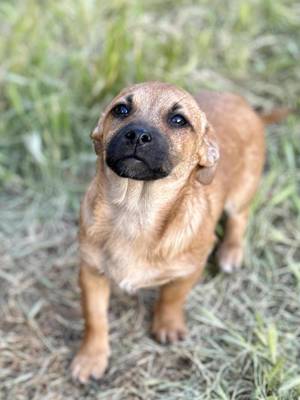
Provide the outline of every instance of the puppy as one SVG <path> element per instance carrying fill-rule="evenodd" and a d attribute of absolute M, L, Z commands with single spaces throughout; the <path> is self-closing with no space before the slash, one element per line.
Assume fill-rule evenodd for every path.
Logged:
<path fill-rule="evenodd" d="M 107 312 L 111 282 L 115 282 L 120 288 L 130 292 L 143 288 L 160 285 L 160 295 L 155 306 L 152 330 L 155 337 L 160 343 L 173 342 L 183 339 L 186 334 L 183 307 L 189 292 L 200 276 L 215 242 L 214 230 L 223 210 L 228 214 L 224 238 L 217 255 L 220 268 L 226 272 L 231 272 L 240 267 L 243 257 L 243 240 L 251 201 L 257 189 L 264 163 L 264 120 L 272 123 L 283 116 L 275 113 L 261 117 L 239 96 L 227 93 L 202 92 L 195 97 L 183 90 L 169 84 L 157 82 L 148 82 L 129 87 L 121 92 L 106 109 L 91 135 L 97 156 L 97 172 L 86 193 L 81 205 L 80 228 L 80 282 L 85 329 L 83 342 L 72 364 L 72 376 L 84 384 L 90 377 L 100 378 L 106 369 L 110 352 L 109 348 Z"/>

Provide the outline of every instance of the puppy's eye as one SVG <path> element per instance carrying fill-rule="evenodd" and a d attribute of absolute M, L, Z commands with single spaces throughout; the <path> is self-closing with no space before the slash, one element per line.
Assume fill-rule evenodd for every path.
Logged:
<path fill-rule="evenodd" d="M 169 120 L 170 125 L 176 127 L 180 127 L 184 126 L 188 124 L 187 120 L 180 114 L 177 114 L 170 117 Z"/>
<path fill-rule="evenodd" d="M 125 104 L 119 104 L 112 108 L 112 114 L 116 117 L 123 118 L 128 116 L 130 112 L 130 111 L 129 107 Z"/>

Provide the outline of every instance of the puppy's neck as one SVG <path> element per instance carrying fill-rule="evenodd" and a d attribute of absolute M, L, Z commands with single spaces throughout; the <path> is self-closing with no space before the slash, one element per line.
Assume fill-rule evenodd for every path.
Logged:
<path fill-rule="evenodd" d="M 116 207 L 126 208 L 129 211 L 134 211 L 137 207 L 141 207 L 141 203 L 142 203 L 145 196 L 145 186 L 146 186 L 144 181 L 138 181 L 126 178 L 121 178 L 112 172 L 107 170 L 107 180 L 106 185 L 107 193 L 110 203 Z"/>
<path fill-rule="evenodd" d="M 109 169 L 106 172 L 107 180 L 106 187 L 110 203 L 116 206 L 127 209 L 129 211 L 133 211 L 137 209 L 140 211 L 146 207 L 153 206 L 159 202 L 161 206 L 165 205 L 174 198 L 183 186 L 186 180 L 184 178 L 180 179 L 164 178 L 160 180 L 150 181 L 142 181 L 125 178 L 121 178 Z"/>
<path fill-rule="evenodd" d="M 150 181 L 140 181 L 119 177 L 114 172 L 106 169 L 106 177 L 105 190 L 108 202 L 112 213 L 118 221 L 122 220 L 127 227 L 126 229 L 131 229 L 134 234 L 150 232 L 160 226 L 161 222 L 168 213 L 177 200 L 180 191 L 186 183 L 186 178 L 181 178 L 167 177 L 160 180 Z"/>

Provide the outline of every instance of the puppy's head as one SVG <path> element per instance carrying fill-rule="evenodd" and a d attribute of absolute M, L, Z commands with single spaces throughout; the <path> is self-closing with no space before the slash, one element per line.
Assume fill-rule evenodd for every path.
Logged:
<path fill-rule="evenodd" d="M 148 82 L 129 87 L 121 92 L 106 109 L 97 126 L 91 135 L 94 142 L 96 153 L 102 156 L 105 163 L 119 176 L 144 181 L 160 179 L 172 175 L 177 177 L 184 173 L 188 173 L 196 168 L 199 181 L 205 184 L 210 183 L 213 177 L 218 155 L 218 148 L 204 114 L 193 97 L 186 92 L 172 85 L 158 82 Z"/>

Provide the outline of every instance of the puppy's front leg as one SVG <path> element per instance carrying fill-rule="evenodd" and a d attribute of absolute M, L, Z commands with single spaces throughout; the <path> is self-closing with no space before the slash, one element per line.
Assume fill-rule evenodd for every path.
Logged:
<path fill-rule="evenodd" d="M 71 369 L 73 378 L 77 379 L 82 383 L 86 383 L 90 377 L 98 379 L 102 376 L 107 366 L 109 354 L 108 325 L 107 312 L 110 288 L 108 280 L 104 275 L 100 275 L 96 270 L 86 265 L 81 265 L 79 278 L 82 295 L 82 302 L 83 314 L 85 321 L 85 328 L 84 337 L 79 351 L 72 363 Z"/>
<path fill-rule="evenodd" d="M 181 340 L 186 336 L 187 330 L 185 323 L 184 312 L 184 305 L 188 294 L 201 275 L 203 269 L 201 269 L 185 278 L 178 279 L 161 287 L 159 297 L 154 309 L 154 314 L 152 328 L 152 332 L 157 341 L 164 343 L 170 342 L 171 343 Z"/>

